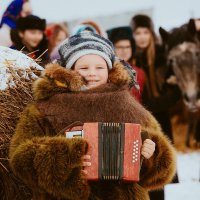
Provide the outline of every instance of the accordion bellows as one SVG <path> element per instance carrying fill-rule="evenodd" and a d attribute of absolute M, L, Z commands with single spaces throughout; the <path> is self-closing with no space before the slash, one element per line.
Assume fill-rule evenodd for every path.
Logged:
<path fill-rule="evenodd" d="M 78 137 L 83 137 L 88 143 L 88 150 L 87 154 L 91 156 L 91 166 L 86 167 L 88 172 L 87 179 L 90 180 L 114 180 L 135 181 L 139 181 L 140 163 L 140 149 L 142 144 L 141 139 L 141 128 L 139 124 L 127 123 L 85 123 L 82 127 L 78 126 L 71 129 L 66 130 L 65 134 L 67 138 Z"/>

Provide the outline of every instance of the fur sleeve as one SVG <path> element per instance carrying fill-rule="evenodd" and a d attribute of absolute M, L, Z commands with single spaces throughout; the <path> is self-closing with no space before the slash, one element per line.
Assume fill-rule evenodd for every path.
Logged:
<path fill-rule="evenodd" d="M 81 172 L 81 158 L 85 151 L 86 145 L 83 139 L 67 139 L 61 136 L 53 137 L 45 136 L 42 126 L 39 122 L 39 114 L 35 107 L 33 106 L 27 109 L 23 114 L 17 127 L 16 132 L 11 141 L 9 156 L 10 156 L 10 165 L 15 175 L 26 183 L 31 189 L 38 191 L 46 192 L 60 198 L 71 198 L 75 199 L 86 198 L 88 194 L 87 185 Z"/>
<path fill-rule="evenodd" d="M 152 141 L 154 141 L 156 145 L 156 148 L 153 156 L 149 159 L 144 159 L 141 171 L 140 179 L 140 185 L 141 185 L 149 190 L 152 190 L 161 188 L 166 184 L 171 182 L 175 174 L 176 168 L 176 157 L 175 150 L 172 145 L 170 141 L 168 139 L 162 132 L 159 125 L 158 124 L 153 117 L 150 116 L 149 124 L 148 128 L 144 128 L 144 130 L 148 132 Z"/>

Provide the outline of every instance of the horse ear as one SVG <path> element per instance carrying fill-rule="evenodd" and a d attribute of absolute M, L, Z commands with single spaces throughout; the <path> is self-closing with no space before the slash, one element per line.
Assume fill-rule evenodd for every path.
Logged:
<path fill-rule="evenodd" d="M 161 36 L 163 43 L 167 43 L 168 42 L 169 34 L 166 30 L 161 27 L 159 28 L 159 32 Z"/>
<path fill-rule="evenodd" d="M 190 19 L 188 24 L 187 27 L 188 30 L 193 36 L 196 32 L 195 20 L 194 19 Z"/>

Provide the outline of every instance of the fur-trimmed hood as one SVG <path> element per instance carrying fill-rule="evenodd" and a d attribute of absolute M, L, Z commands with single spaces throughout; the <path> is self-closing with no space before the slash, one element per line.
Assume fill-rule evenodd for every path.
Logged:
<path fill-rule="evenodd" d="M 85 82 L 78 72 L 64 68 L 58 64 L 48 64 L 43 72 L 42 77 L 37 80 L 33 85 L 33 92 L 35 100 L 40 100 L 48 98 L 58 93 L 75 92 L 88 92 L 86 86 L 85 87 Z M 124 88 L 128 88 L 132 80 L 128 72 L 125 68 L 125 66 L 119 62 L 115 62 L 112 69 L 109 71 L 109 75 L 108 77 L 109 83 L 94 89 L 89 89 L 92 91 L 96 90 L 101 91 L 101 88 L 105 89 L 105 87 L 110 88 L 117 88 L 115 89 Z"/>

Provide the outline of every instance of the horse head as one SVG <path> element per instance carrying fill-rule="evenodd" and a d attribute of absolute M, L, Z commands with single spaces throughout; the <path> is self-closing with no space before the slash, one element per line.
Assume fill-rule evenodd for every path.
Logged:
<path fill-rule="evenodd" d="M 184 103 L 191 112 L 197 112 L 200 108 L 200 41 L 198 37 L 198 33 L 195 28 L 194 20 L 190 20 L 189 23 L 182 26 L 178 28 L 175 28 L 168 32 L 162 28 L 159 29 L 160 34 L 167 51 L 167 59 L 168 67 L 171 67 L 173 71 L 176 78 L 176 81 L 182 93 Z"/>

